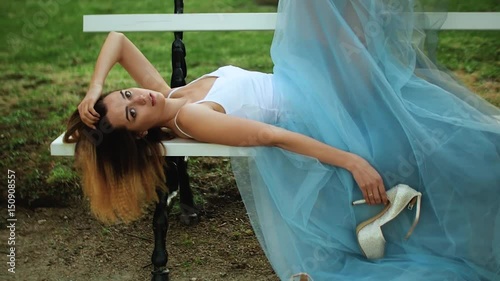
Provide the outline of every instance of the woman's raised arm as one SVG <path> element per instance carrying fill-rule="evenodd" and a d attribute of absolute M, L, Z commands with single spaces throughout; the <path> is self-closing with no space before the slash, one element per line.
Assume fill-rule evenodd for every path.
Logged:
<path fill-rule="evenodd" d="M 93 123 L 97 121 L 99 117 L 98 113 L 94 111 L 93 106 L 101 94 L 105 80 L 112 67 L 117 63 L 121 65 L 140 86 L 140 87 L 164 93 L 165 95 L 171 89 L 155 68 L 141 52 L 124 34 L 116 32 L 110 32 L 105 41 L 98 56 L 87 94 L 78 107 L 79 112 L 83 122 L 92 127 Z"/>
<path fill-rule="evenodd" d="M 366 160 L 352 153 L 341 150 L 304 135 L 261 122 L 235 117 L 217 112 L 201 104 L 190 104 L 181 108 L 178 114 L 177 123 L 184 131 L 199 141 L 232 146 L 276 146 L 300 154 L 315 158 L 324 163 L 343 168 L 351 172 L 361 190 L 366 201 L 371 204 L 380 203 L 387 203 L 385 188 L 381 176 Z"/>

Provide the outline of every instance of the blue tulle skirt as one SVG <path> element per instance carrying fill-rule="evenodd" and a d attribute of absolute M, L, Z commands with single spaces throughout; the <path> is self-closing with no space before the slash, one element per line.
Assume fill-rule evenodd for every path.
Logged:
<path fill-rule="evenodd" d="M 414 212 L 405 211 L 382 228 L 387 242 L 384 259 L 371 261 L 362 256 L 355 233 L 356 225 L 381 211 L 382 206 L 352 206 L 351 202 L 363 197 L 352 176 L 347 170 L 323 164 L 314 159 L 277 148 L 255 147 L 255 158 L 232 158 L 236 179 L 256 234 L 275 271 L 282 280 L 288 280 L 293 273 L 307 272 L 316 280 L 500 280 L 500 121 L 494 117 L 500 110 L 471 92 L 433 64 L 425 48 L 426 31 L 421 27 L 434 24 L 426 15 L 414 13 L 417 6 L 415 1 L 280 0 L 277 26 L 271 52 L 274 63 L 274 90 L 282 96 L 282 110 L 277 126 L 308 135 L 333 146 L 359 155 L 372 164 L 382 176 L 387 189 L 399 183 L 407 184 L 423 194 L 420 221 L 409 240 L 403 239 L 414 218 Z"/>

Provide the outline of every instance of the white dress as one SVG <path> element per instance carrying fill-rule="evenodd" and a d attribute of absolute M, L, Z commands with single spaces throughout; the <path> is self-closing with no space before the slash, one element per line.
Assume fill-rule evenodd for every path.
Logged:
<path fill-rule="evenodd" d="M 194 103 L 200 103 L 209 101 L 217 103 L 224 108 L 226 114 L 268 123 L 276 123 L 278 117 L 280 98 L 273 90 L 272 74 L 268 74 L 254 71 L 250 71 L 230 65 L 221 67 L 215 71 L 204 75 L 188 84 L 188 85 L 206 77 L 217 77 L 214 83 L 205 98 Z M 176 91 L 182 87 L 171 90 L 169 97 Z"/>

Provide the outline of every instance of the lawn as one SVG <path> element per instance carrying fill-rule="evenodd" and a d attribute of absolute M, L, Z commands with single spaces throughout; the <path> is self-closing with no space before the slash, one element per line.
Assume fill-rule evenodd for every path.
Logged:
<path fill-rule="evenodd" d="M 63 198 L 79 197 L 78 176 L 71 170 L 71 159 L 51 157 L 48 149 L 50 142 L 64 130 L 65 121 L 84 95 L 89 82 L 95 60 L 106 33 L 92 34 L 82 32 L 82 18 L 83 14 L 128 13 L 160 13 L 173 11 L 173 1 L 146 0 L 142 1 L 71 1 L 67 0 L 39 1 L 7 1 L 0 13 L 0 24 L 4 30 L 0 34 L 0 40 L 5 43 L 0 46 L 0 123 L 1 133 L 0 153 L 2 170 L 11 169 L 17 171 L 19 180 L 18 195 L 31 203 L 41 203 L 50 197 L 59 202 Z M 450 31 L 441 33 L 438 54 L 439 62 L 456 73 L 472 89 L 495 105 L 500 105 L 499 83 L 500 79 L 500 40 L 499 31 L 483 31 L 477 32 Z M 193 79 L 222 65 L 231 64 L 246 68 L 268 72 L 272 71 L 272 64 L 269 53 L 273 32 L 191 32 L 185 34 L 184 40 L 187 47 L 188 81 Z M 169 82 L 170 73 L 170 45 L 172 41 L 172 33 L 127 33 Z M 186 2 L 185 12 L 274 12 L 276 7 L 260 7 L 247 0 L 215 0 L 209 1 Z M 496 0 L 474 1 L 451 1 L 449 11 L 500 11 L 500 6 Z M 124 70 L 117 67 L 110 74 L 105 88 L 109 90 L 134 85 L 134 81 L 129 78 Z"/>

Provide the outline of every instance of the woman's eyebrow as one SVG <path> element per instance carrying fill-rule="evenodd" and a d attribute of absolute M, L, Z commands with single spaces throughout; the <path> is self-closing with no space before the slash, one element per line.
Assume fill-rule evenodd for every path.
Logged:
<path fill-rule="evenodd" d="M 125 110 L 126 119 L 130 122 L 128 114 L 129 109 L 128 111 L 128 105 L 127 107 L 126 105 Z M 123 98 L 124 99 L 126 99 L 122 90 L 119 91 Z"/>

